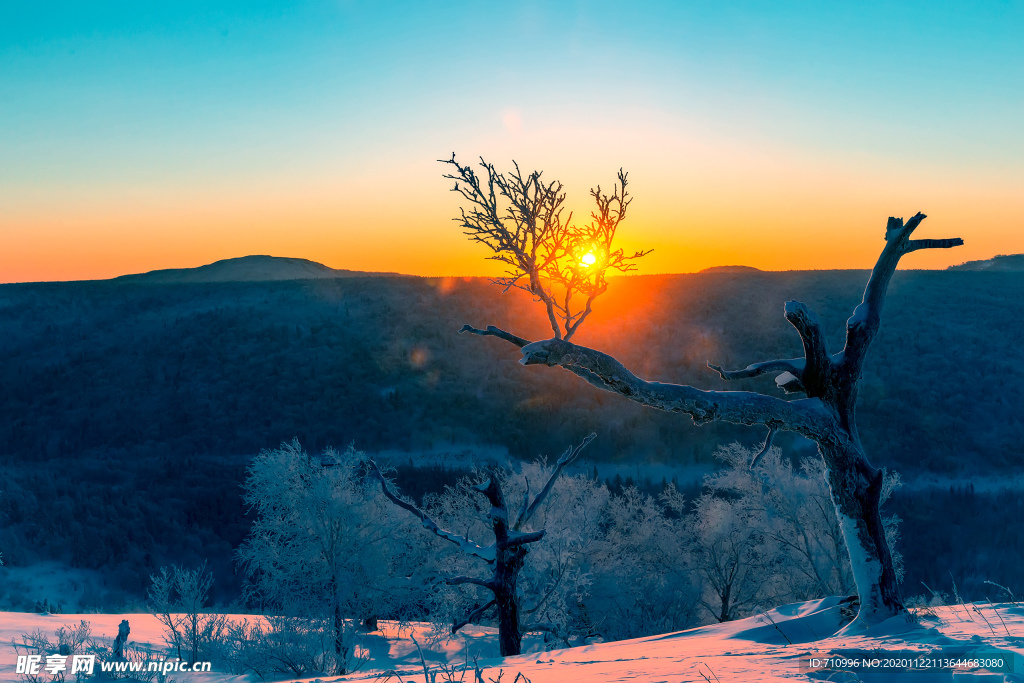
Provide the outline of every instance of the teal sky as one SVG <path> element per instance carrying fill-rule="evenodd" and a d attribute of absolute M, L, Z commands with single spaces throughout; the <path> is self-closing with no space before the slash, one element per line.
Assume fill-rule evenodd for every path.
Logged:
<path fill-rule="evenodd" d="M 377 212 L 376 231 L 404 241 L 413 233 L 450 250 L 417 268 L 415 256 L 396 252 L 394 269 L 428 273 L 464 269 L 477 257 L 448 224 L 453 205 L 433 160 L 454 150 L 467 159 L 479 154 L 548 168 L 583 196 L 589 183 L 608 182 L 621 164 L 631 170 L 650 201 L 635 230 L 671 254 L 674 230 L 721 231 L 707 220 L 730 205 L 708 197 L 755 197 L 768 232 L 801 202 L 801 186 L 856 210 L 854 184 L 888 202 L 893 183 L 908 182 L 905 199 L 873 220 L 922 208 L 913 202 L 935 187 L 941 208 L 952 188 L 968 188 L 954 210 L 969 217 L 972 203 L 987 205 L 993 232 L 973 241 L 992 254 L 965 250 L 949 262 L 1024 249 L 1019 240 L 1024 169 L 1024 2 L 960 3 L 502 3 L 223 3 L 172 3 L 3 3 L 0 11 L 0 238 L 15 251 L 0 257 L 0 281 L 103 276 L 271 249 L 322 260 L 339 267 L 360 267 L 345 258 L 371 249 L 358 233 Z M 102 245 L 84 266 L 60 251 L 64 243 Z M 838 255 L 790 267 L 848 266 Z M 781 180 L 788 177 L 791 201 L 770 202 Z M 689 260 L 657 262 L 657 270 L 686 270 Z M 754 156 L 770 168 L 735 174 L 728 167 L 755 168 Z M 747 217 L 737 240 L 759 233 Z M 281 217 L 279 228 L 251 212 Z M 131 226 L 151 238 L 128 238 Z M 824 184 L 822 168 L 839 173 Z M 767 159 L 783 164 L 774 174 Z"/>

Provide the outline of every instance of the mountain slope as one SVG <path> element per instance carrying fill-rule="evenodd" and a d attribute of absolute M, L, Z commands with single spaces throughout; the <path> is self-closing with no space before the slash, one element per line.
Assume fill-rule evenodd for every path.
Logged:
<path fill-rule="evenodd" d="M 979 271 L 1002 272 L 1024 272 L 1024 254 L 1017 254 L 1013 255 L 1001 255 L 985 260 L 970 261 L 959 265 L 949 267 L 948 270 L 961 271 Z"/>
<path fill-rule="evenodd" d="M 194 268 L 166 269 L 122 276 L 114 279 L 121 282 L 165 284 L 194 283 L 273 281 L 314 279 L 365 276 L 394 275 L 394 273 L 372 273 L 331 268 L 322 264 L 305 259 L 259 255 L 251 255 L 242 257 L 226 259 Z"/>

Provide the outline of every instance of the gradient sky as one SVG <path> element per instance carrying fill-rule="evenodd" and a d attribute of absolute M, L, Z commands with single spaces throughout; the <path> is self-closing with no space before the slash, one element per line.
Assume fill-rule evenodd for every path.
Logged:
<path fill-rule="evenodd" d="M 640 272 L 684 272 L 727 263 L 786 269 L 870 267 L 881 249 L 886 216 L 927 212 L 920 236 L 965 238 L 964 248 L 908 256 L 905 267 L 937 267 L 1024 249 L 1024 2 L 920 3 L 488 2 L 345 2 L 297 4 L 129 3 L 0 3 L 0 282 L 102 278 L 165 267 L 186 267 L 253 253 L 304 257 L 342 268 L 435 275 L 488 274 L 493 268 L 450 220 L 459 205 L 436 160 L 455 152 L 465 161 L 481 155 L 504 168 L 512 159 L 565 182 L 577 216 L 589 212 L 588 187 L 611 184 L 620 165 L 629 171 L 635 200 L 622 232 L 624 246 L 654 248 Z"/>

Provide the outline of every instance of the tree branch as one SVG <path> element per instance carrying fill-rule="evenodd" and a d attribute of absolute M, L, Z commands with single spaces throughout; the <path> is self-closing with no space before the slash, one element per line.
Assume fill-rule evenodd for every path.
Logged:
<path fill-rule="evenodd" d="M 524 174 L 514 160 L 512 171 L 501 173 L 480 157 L 480 175 L 469 166 L 459 165 L 454 154 L 448 159 L 438 160 L 451 170 L 442 177 L 455 181 L 453 189 L 465 202 L 456 219 L 466 236 L 492 250 L 489 258 L 507 264 L 506 277 L 499 280 L 506 290 L 515 287 L 528 291 L 543 304 L 555 338 L 571 338 L 593 310 L 593 301 L 607 290 L 607 271 L 628 272 L 635 269 L 635 261 L 648 253 L 641 250 L 630 256 L 614 245 L 616 230 L 625 217 L 631 199 L 627 191 L 627 175 L 621 168 L 611 194 L 604 194 L 599 186 L 590 191 L 597 208 L 591 213 L 592 223 L 580 228 L 572 223 L 572 213 L 566 210 L 564 186 L 558 181 L 542 182 L 540 170 Z"/>
<path fill-rule="evenodd" d="M 504 548 L 523 545 L 536 542 L 542 540 L 546 532 L 544 529 L 532 532 L 523 532 L 513 531 L 509 533 L 505 541 L 499 545 Z"/>
<path fill-rule="evenodd" d="M 518 530 L 520 527 L 523 519 L 529 507 L 530 500 L 530 486 L 528 478 L 525 480 L 526 486 L 524 493 L 522 504 L 518 513 L 516 522 L 513 526 L 513 529 Z"/>
<path fill-rule="evenodd" d="M 774 427 L 770 427 L 768 433 L 760 451 L 754 456 L 749 467 L 752 471 L 762 458 L 768 453 L 772 446 L 773 441 L 777 431 Z"/>
<path fill-rule="evenodd" d="M 725 371 L 720 366 L 708 363 L 708 367 L 718 372 L 724 380 L 731 380 L 755 377 L 768 372 L 781 370 L 784 372 L 776 379 L 777 385 L 788 393 L 805 393 L 812 398 L 819 398 L 825 396 L 829 389 L 829 379 L 832 368 L 825 335 L 818 318 L 810 308 L 798 301 L 790 301 L 785 304 L 784 315 L 797 331 L 800 336 L 806 357 L 781 360 L 772 360 L 747 366 L 744 370 L 732 371 Z"/>
<path fill-rule="evenodd" d="M 520 362 L 525 365 L 539 364 L 562 367 L 586 378 L 592 376 L 601 381 L 599 387 L 622 395 L 637 403 L 666 411 L 689 414 L 697 425 L 716 420 L 748 425 L 762 424 L 796 432 L 813 439 L 823 434 L 833 418 L 820 400 L 810 399 L 787 401 L 752 392 L 728 392 L 700 390 L 690 386 L 646 381 L 637 377 L 614 358 L 601 352 L 560 340 L 551 339 L 532 343 L 522 348 L 523 356 Z"/>
<path fill-rule="evenodd" d="M 903 253 L 905 254 L 924 249 L 941 249 L 950 248 L 964 245 L 963 238 L 949 238 L 947 239 L 931 239 L 909 240 L 904 248 Z"/>
<path fill-rule="evenodd" d="M 565 575 L 567 567 L 563 565 L 557 576 L 556 580 L 552 582 L 544 596 L 531 608 L 523 610 L 523 613 L 528 615 L 536 613 L 549 599 L 554 593 Z"/>
<path fill-rule="evenodd" d="M 530 506 L 523 513 L 522 512 L 512 528 L 517 531 L 530 519 L 550 492 L 556 480 L 564 469 L 566 465 L 573 461 L 586 446 L 596 437 L 596 433 L 591 433 L 574 449 L 571 445 L 558 460 L 546 484 L 534 499 Z"/>
<path fill-rule="evenodd" d="M 785 317 L 799 333 L 805 351 L 805 363 L 802 373 L 793 373 L 800 381 L 810 397 L 820 397 L 823 393 L 825 381 L 829 374 L 831 363 L 828 352 L 825 334 L 815 313 L 800 301 L 789 301 L 784 305 Z"/>
<path fill-rule="evenodd" d="M 494 336 L 505 340 L 521 348 L 530 343 L 529 340 L 524 339 L 493 326 L 489 326 L 483 330 L 475 328 L 465 323 L 459 331 L 460 334 L 467 332 L 482 336 Z"/>
<path fill-rule="evenodd" d="M 460 629 L 468 624 L 472 623 L 478 619 L 488 610 L 496 605 L 496 600 L 492 600 L 481 607 L 475 609 L 466 616 L 462 621 L 453 623 L 451 628 L 451 632 L 453 635 Z"/>
<path fill-rule="evenodd" d="M 494 583 L 490 580 L 482 579 L 474 577 L 464 576 L 454 577 L 445 579 L 445 583 L 449 585 L 457 585 L 472 584 L 487 588 L 491 590 L 495 590 Z"/>
<path fill-rule="evenodd" d="M 720 366 L 707 362 L 709 368 L 719 373 L 722 379 L 728 381 L 755 377 L 778 370 L 787 371 L 799 378 L 805 366 L 805 358 L 793 358 L 795 359 L 773 360 L 752 364 L 741 370 L 729 371 L 725 370 Z"/>
<path fill-rule="evenodd" d="M 947 248 L 962 245 L 964 240 L 957 238 L 934 240 L 910 240 L 910 235 L 927 216 L 919 212 L 904 224 L 902 218 L 889 217 L 885 236 L 886 244 L 873 269 L 865 289 L 861 304 L 857 306 L 847 323 L 846 344 L 841 355 L 846 377 L 858 378 L 869 346 L 880 326 L 882 310 L 888 286 L 902 256 L 913 251 L 930 248 Z"/>
<path fill-rule="evenodd" d="M 447 531 L 441 528 L 423 512 L 413 504 L 401 499 L 390 488 L 375 462 L 371 459 L 367 464 L 368 472 L 378 480 L 385 496 L 395 504 L 420 518 L 422 525 L 436 535 L 457 545 L 466 553 L 480 558 L 488 562 L 494 562 L 496 558 L 496 549 L 494 545 L 483 547 L 474 543 L 467 538 Z"/>
<path fill-rule="evenodd" d="M 532 632 L 545 632 L 553 635 L 564 643 L 567 647 L 571 647 L 571 644 L 560 628 L 556 624 L 545 622 L 540 623 L 533 623 L 523 629 L 524 634 Z"/>

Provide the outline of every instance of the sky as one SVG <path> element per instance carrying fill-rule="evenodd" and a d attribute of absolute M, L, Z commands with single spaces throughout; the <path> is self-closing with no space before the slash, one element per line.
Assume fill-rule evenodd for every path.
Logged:
<path fill-rule="evenodd" d="M 503 169 L 516 162 L 564 182 L 577 218 L 590 213 L 589 187 L 611 185 L 620 166 L 628 171 L 634 202 L 620 232 L 623 247 L 652 249 L 639 272 L 692 272 L 709 266 L 739 264 L 768 269 L 870 268 L 882 247 L 886 217 L 928 213 L 918 237 L 964 237 L 965 247 L 908 255 L 904 268 L 936 268 L 1024 249 L 1024 2 L 997 0 L 985 3 L 589 2 L 61 3 L 0 2 L 0 282 L 93 279 L 256 254 L 308 258 L 338 268 L 433 275 L 486 275 L 498 270 L 452 221 L 460 205 L 437 160 L 455 154 L 463 163 L 482 156 Z"/>

